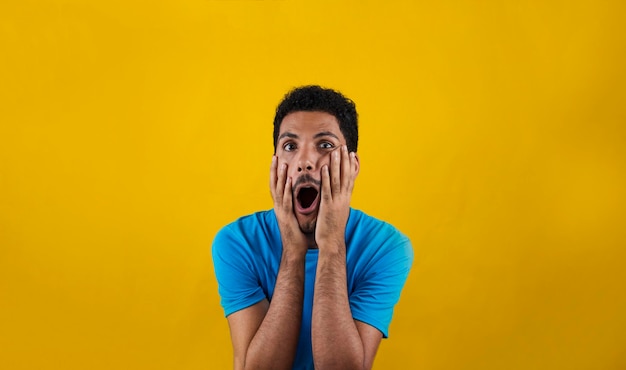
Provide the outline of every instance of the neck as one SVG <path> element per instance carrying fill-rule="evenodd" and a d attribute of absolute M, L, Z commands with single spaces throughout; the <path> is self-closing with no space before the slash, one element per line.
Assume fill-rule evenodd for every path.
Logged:
<path fill-rule="evenodd" d="M 307 242 L 307 245 L 308 249 L 318 249 L 317 244 L 315 240 L 315 233 L 308 233 L 306 234 L 305 234 Z"/>

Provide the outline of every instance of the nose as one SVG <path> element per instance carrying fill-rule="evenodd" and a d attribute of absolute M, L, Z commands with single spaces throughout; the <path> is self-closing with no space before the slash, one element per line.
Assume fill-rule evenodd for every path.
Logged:
<path fill-rule="evenodd" d="M 298 172 L 309 171 L 309 172 L 315 170 L 316 154 L 311 150 L 301 150 L 300 153 L 297 164 L 297 168 Z"/>
<path fill-rule="evenodd" d="M 313 167 L 309 164 L 308 164 L 305 166 L 299 165 L 298 168 L 298 172 L 302 172 L 305 168 L 308 171 L 312 171 L 313 169 Z"/>

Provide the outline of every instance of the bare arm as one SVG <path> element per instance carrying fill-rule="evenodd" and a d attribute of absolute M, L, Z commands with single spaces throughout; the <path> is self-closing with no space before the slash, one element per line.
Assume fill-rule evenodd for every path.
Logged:
<path fill-rule="evenodd" d="M 312 337 L 314 358 L 316 369 L 371 369 L 382 335 L 380 331 L 367 324 L 353 320 L 349 304 L 347 289 L 345 254 L 340 252 L 331 252 L 322 254 L 320 250 L 315 289 L 312 323 Z M 345 251 L 345 247 L 337 249 Z"/>
<path fill-rule="evenodd" d="M 358 159 L 354 152 L 349 154 L 345 146 L 331 153 L 330 170 L 327 165 L 322 168 L 322 183 L 320 212 L 315 235 L 319 250 L 312 317 L 312 333 L 313 355 L 316 369 L 369 369 L 372 365 L 382 336 L 381 332 L 369 325 L 354 320 L 350 310 L 347 287 L 345 229 L 349 213 L 349 205 L 354 182 L 359 170 Z"/>
<path fill-rule="evenodd" d="M 302 314 L 304 275 L 304 256 L 288 256 L 284 253 L 281 263 L 271 304 L 265 300 L 228 316 L 234 355 L 234 370 L 253 369 L 291 369 L 296 353 Z"/>
<path fill-rule="evenodd" d="M 279 164 L 276 156 L 273 156 L 270 171 L 270 188 L 282 241 L 282 256 L 271 303 L 266 300 L 228 316 L 234 355 L 234 370 L 251 369 L 290 369 L 293 365 L 297 348 L 301 323 L 304 292 L 305 259 L 307 248 L 306 236 L 302 233 L 293 212 L 292 193 L 292 179 L 287 177 L 287 164 Z"/>

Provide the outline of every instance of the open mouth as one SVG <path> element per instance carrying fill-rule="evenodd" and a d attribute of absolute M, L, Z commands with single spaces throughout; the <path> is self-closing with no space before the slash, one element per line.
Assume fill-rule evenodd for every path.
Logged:
<path fill-rule="evenodd" d="M 306 213 L 314 210 L 317 204 L 318 197 L 319 193 L 317 189 L 313 187 L 303 187 L 299 189 L 296 198 L 298 211 L 302 213 Z"/>

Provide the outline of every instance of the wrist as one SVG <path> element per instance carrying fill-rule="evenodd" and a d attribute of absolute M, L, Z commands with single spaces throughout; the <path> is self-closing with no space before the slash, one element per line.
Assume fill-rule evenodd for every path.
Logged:
<path fill-rule="evenodd" d="M 341 256 L 345 256 L 346 247 L 344 238 L 343 237 L 331 238 L 324 238 L 320 240 L 317 240 L 318 249 L 320 250 L 320 253 L 329 254 L 336 254 Z"/>
<path fill-rule="evenodd" d="M 305 259 L 307 249 L 306 245 L 298 245 L 298 246 L 291 244 L 286 244 L 283 241 L 282 257 L 280 257 L 284 260 L 291 261 L 295 262 L 304 261 Z"/>

